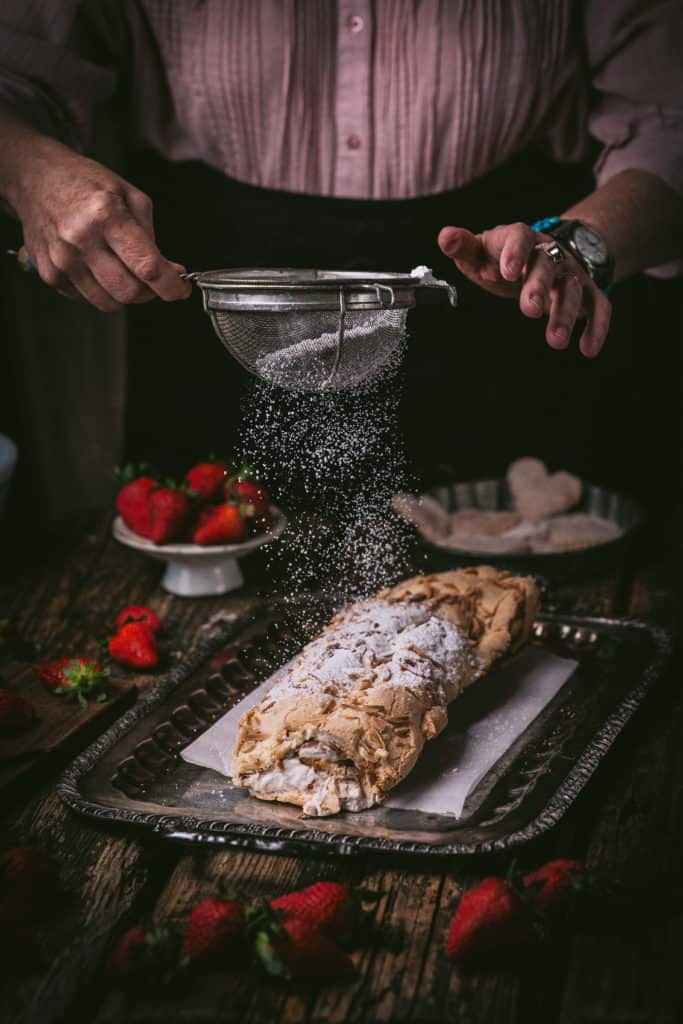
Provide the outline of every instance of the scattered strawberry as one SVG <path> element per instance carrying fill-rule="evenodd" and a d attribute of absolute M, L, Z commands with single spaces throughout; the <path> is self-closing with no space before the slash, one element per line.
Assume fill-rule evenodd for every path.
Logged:
<path fill-rule="evenodd" d="M 348 886 L 330 881 L 318 881 L 304 889 L 283 895 L 271 901 L 271 907 L 282 914 L 286 921 L 296 917 L 303 919 L 312 927 L 323 931 L 338 941 L 351 937 L 351 934 L 364 919 L 365 914 L 362 908 L 360 896 Z"/>
<path fill-rule="evenodd" d="M 156 638 L 154 632 L 143 622 L 135 621 L 126 623 L 120 627 L 118 631 L 108 642 L 108 650 L 111 657 L 120 664 L 130 668 L 144 669 L 151 668 L 157 665 L 159 660 Z"/>
<path fill-rule="evenodd" d="M 151 494 L 159 485 L 157 480 L 151 475 L 135 475 L 134 467 L 127 467 L 122 471 L 116 474 L 123 484 L 118 493 L 116 501 L 117 508 L 126 525 L 137 534 L 149 538 L 151 534 L 150 514 L 151 510 Z"/>
<path fill-rule="evenodd" d="M 531 909 L 516 889 L 507 881 L 496 878 L 487 878 L 467 891 L 462 897 L 451 924 L 447 939 L 446 954 L 449 960 L 473 959 L 501 950 L 508 950 L 525 946 L 531 942 L 535 935 Z"/>
<path fill-rule="evenodd" d="M 294 917 L 280 925 L 272 925 L 270 929 L 259 932 L 256 938 L 256 953 L 268 973 L 287 979 L 303 979 L 321 981 L 334 981 L 348 978 L 354 974 L 354 966 L 350 957 L 327 934 L 312 926 L 304 917 Z"/>
<path fill-rule="evenodd" d="M 209 502 L 218 498 L 226 476 L 227 468 L 225 461 L 217 459 L 212 459 L 197 464 L 190 469 L 186 475 L 186 479 L 191 489 L 196 492 L 202 502 Z"/>
<path fill-rule="evenodd" d="M 190 915 L 185 932 L 181 949 L 181 959 L 194 965 L 201 964 L 218 963 L 224 960 L 227 965 L 227 956 L 232 953 L 237 953 L 245 938 L 246 917 L 243 905 L 235 900 L 208 898 L 201 901 L 194 906 Z"/>
<path fill-rule="evenodd" d="M 133 985 L 140 982 L 146 986 L 157 981 L 168 981 L 174 972 L 177 960 L 177 940 L 166 928 L 147 929 L 138 925 L 127 930 L 115 944 L 109 956 L 106 966 L 106 976 L 112 983 L 120 985 Z"/>
<path fill-rule="evenodd" d="M 145 930 L 140 926 L 136 926 L 125 932 L 119 939 L 110 954 L 106 971 L 108 977 L 112 980 L 120 980 L 130 977 L 142 970 L 145 945 Z"/>
<path fill-rule="evenodd" d="M 4 688 L 0 688 L 0 733 L 10 734 L 24 731 L 34 725 L 38 719 L 34 706 L 28 701 L 16 694 Z"/>
<path fill-rule="evenodd" d="M 44 685 L 55 694 L 69 700 L 76 700 L 84 708 L 90 699 L 100 702 L 108 700 L 108 683 L 109 669 L 103 667 L 98 660 L 80 658 L 64 658 L 54 661 L 46 661 L 36 668 L 37 676 Z"/>
<path fill-rule="evenodd" d="M 4 922 L 31 920 L 40 917 L 53 902 L 58 891 L 59 876 L 56 866 L 52 860 L 45 852 L 34 846 L 25 844 L 13 847 L 0 854 L 0 916 Z"/>
<path fill-rule="evenodd" d="M 545 913 L 552 914 L 567 906 L 578 892 L 585 890 L 588 883 L 586 866 L 580 861 L 568 859 L 557 859 L 546 863 L 536 870 L 525 875 L 522 880 L 525 887 L 533 887 L 533 898 L 537 907 Z"/>
<path fill-rule="evenodd" d="M 182 538 L 189 526 L 193 511 L 191 499 L 187 491 L 169 481 L 166 486 L 158 487 L 151 492 L 149 520 L 150 525 L 148 537 L 156 544 L 162 544 L 169 543 Z"/>
<path fill-rule="evenodd" d="M 247 527 L 240 505 L 226 504 L 206 507 L 202 512 L 192 536 L 192 541 L 198 545 L 232 544 L 241 542 L 247 536 Z"/>
<path fill-rule="evenodd" d="M 143 623 L 155 634 L 161 627 L 161 621 L 158 615 L 146 606 L 138 605 L 132 605 L 124 608 L 118 615 L 115 623 L 118 630 L 128 622 L 138 621 Z"/>

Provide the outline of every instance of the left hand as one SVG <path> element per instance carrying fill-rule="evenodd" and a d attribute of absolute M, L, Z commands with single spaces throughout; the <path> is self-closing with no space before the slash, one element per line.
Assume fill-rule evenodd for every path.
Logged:
<path fill-rule="evenodd" d="M 522 222 L 506 225 L 500 225 L 476 235 L 461 227 L 445 227 L 439 232 L 438 242 L 442 251 L 452 259 L 458 270 L 483 289 L 502 297 L 518 298 L 521 313 L 532 318 L 549 317 L 546 332 L 547 343 L 554 349 L 567 349 L 576 320 L 585 316 L 586 322 L 578 346 L 585 357 L 596 357 L 600 351 L 608 333 L 612 305 L 569 251 L 563 250 L 566 256 L 557 266 L 544 252 L 554 241 L 551 236 L 533 230 Z"/>

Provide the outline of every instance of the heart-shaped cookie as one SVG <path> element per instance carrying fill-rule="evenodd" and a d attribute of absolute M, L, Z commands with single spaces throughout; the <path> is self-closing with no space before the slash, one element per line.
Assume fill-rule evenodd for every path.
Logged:
<path fill-rule="evenodd" d="M 507 482 L 516 508 L 524 520 L 537 521 L 563 513 L 574 507 L 580 499 L 582 491 L 582 483 L 578 478 L 566 472 L 548 473 L 545 465 L 541 460 L 525 456 L 511 464 L 507 473 Z"/>

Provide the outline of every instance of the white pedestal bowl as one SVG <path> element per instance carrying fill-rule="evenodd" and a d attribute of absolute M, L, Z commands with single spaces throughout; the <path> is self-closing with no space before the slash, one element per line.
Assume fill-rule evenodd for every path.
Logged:
<path fill-rule="evenodd" d="M 238 559 L 281 535 L 287 524 L 286 518 L 279 508 L 271 506 L 273 525 L 269 532 L 254 536 L 239 544 L 204 546 L 188 543 L 157 545 L 129 529 L 119 515 L 113 522 L 113 536 L 121 543 L 150 557 L 168 563 L 160 584 L 170 593 L 184 597 L 218 596 L 240 588 L 244 582 Z"/>

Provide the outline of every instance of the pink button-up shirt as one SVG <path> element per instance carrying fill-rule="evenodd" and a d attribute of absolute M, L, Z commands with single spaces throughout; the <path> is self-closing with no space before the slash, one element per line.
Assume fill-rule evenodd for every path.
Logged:
<path fill-rule="evenodd" d="M 683 194 L 683 17 L 681 3 L 652 0 L 189 0 L 64 0 L 48 4 L 33 0 L 4 0 L 0 9 L 0 94 L 39 124 L 87 150 L 96 131 L 109 122 L 112 99 L 128 108 L 128 124 L 142 142 L 171 159 L 200 159 L 230 176 L 258 186 L 342 197 L 405 198 L 456 188 L 478 178 L 532 142 L 542 145 L 562 161 L 585 158 L 592 137 L 602 146 L 596 169 L 598 183 L 629 167 L 653 172 Z"/>

